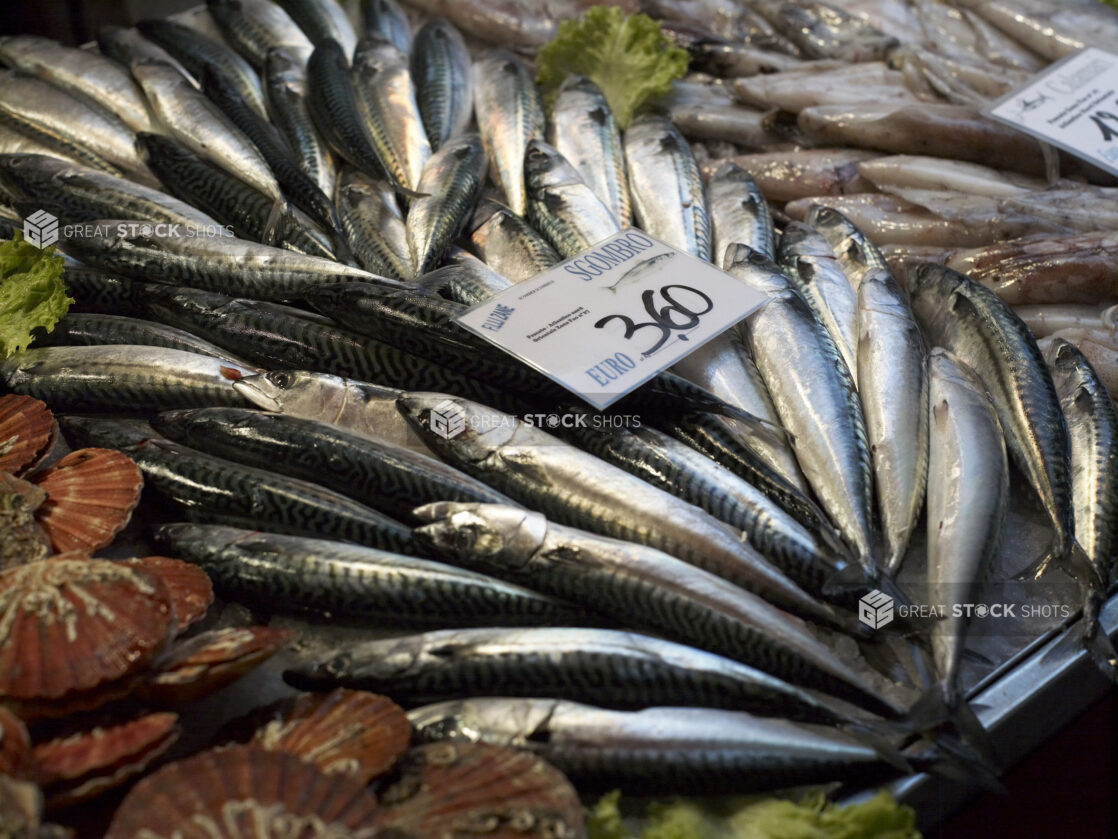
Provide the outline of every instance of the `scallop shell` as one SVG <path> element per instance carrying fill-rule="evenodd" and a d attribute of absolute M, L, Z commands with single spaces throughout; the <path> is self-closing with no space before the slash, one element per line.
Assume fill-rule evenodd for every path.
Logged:
<path fill-rule="evenodd" d="M 159 577 L 165 585 L 171 597 L 175 612 L 176 628 L 178 634 L 203 617 L 214 600 L 214 594 L 212 584 L 207 574 L 198 566 L 176 559 L 160 556 L 149 556 L 124 561 L 128 564 L 135 565 L 151 575 Z"/>
<path fill-rule="evenodd" d="M 90 554 L 109 544 L 126 524 L 139 501 L 143 480 L 139 467 L 124 454 L 106 449 L 86 448 L 71 453 L 37 476 L 34 482 L 47 493 L 47 498 L 39 512 L 39 520 L 53 542 L 56 551 L 84 550 Z"/>
<path fill-rule="evenodd" d="M 565 776 L 557 769 L 531 753 L 507 747 L 467 742 L 436 742 L 411 749 L 400 766 L 400 778 L 381 792 L 381 807 L 375 820 L 380 835 L 408 839 L 432 837 L 470 837 L 482 834 L 488 839 L 583 839 L 586 835 L 583 812 L 577 793 Z"/>
<path fill-rule="evenodd" d="M 49 538 L 35 519 L 35 510 L 45 501 L 46 493 L 35 485 L 5 472 L 0 472 L 0 571 L 45 558 L 53 551 Z"/>
<path fill-rule="evenodd" d="M 162 582 L 139 570 L 116 562 L 67 556 L 17 567 L 0 574 L 0 700 L 22 701 L 56 699 L 77 691 L 86 691 L 113 680 L 118 680 L 145 667 L 160 646 L 167 640 L 173 617 L 170 598 Z"/>
<path fill-rule="evenodd" d="M 376 809 L 376 799 L 356 780 L 342 776 L 328 776 L 294 756 L 247 746 L 211 750 L 166 766 L 139 782 L 127 795 L 114 817 L 105 839 L 134 839 L 175 836 L 179 839 L 370 839 L 375 835 L 370 825 Z"/>
<path fill-rule="evenodd" d="M 178 716 L 170 713 L 156 713 L 109 728 L 99 728 L 39 744 L 34 749 L 38 782 L 44 791 L 48 808 L 68 806 L 91 799 L 139 774 L 179 738 Z"/>
<path fill-rule="evenodd" d="M 388 771 L 407 750 L 411 737 L 411 726 L 404 711 L 388 698 L 370 693 L 337 688 L 328 694 L 309 694 L 298 697 L 286 718 L 268 723 L 257 732 L 253 742 L 264 748 L 293 754 L 313 764 L 328 774 L 349 773 L 365 784 Z"/>
<path fill-rule="evenodd" d="M 169 649 L 155 665 L 153 673 L 137 693 L 141 699 L 158 704 L 173 704 L 195 700 L 218 690 L 237 680 L 272 656 L 291 640 L 292 632 L 286 629 L 266 627 L 223 628 L 202 633 Z"/>
<path fill-rule="evenodd" d="M 17 716 L 0 706 L 0 776 L 27 777 L 32 763 L 32 753 L 30 737 L 24 724 Z"/>
<path fill-rule="evenodd" d="M 57 425 L 50 411 L 42 401 L 28 396 L 10 394 L 0 397 L 0 469 L 17 475 L 37 464 L 49 450 L 57 434 Z"/>

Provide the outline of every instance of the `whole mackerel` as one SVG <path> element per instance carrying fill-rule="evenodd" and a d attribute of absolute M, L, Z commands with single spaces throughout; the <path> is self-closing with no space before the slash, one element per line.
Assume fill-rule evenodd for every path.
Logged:
<path fill-rule="evenodd" d="M 867 437 L 873 460 L 877 499 L 885 545 L 885 570 L 894 575 L 903 561 L 922 509 L 928 466 L 928 431 L 926 350 L 907 298 L 890 272 L 873 270 L 863 278 L 857 294 L 858 368 L 859 395 L 864 412 Z"/>
<path fill-rule="evenodd" d="M 738 532 L 701 510 L 510 415 L 464 400 L 451 400 L 443 393 L 404 393 L 397 404 L 426 442 L 446 461 L 532 509 L 539 510 L 560 522 L 614 537 L 633 540 L 664 551 L 766 597 L 779 606 L 824 621 L 836 621 L 829 609 L 813 599 L 743 541 Z M 477 424 L 448 439 L 436 433 L 439 416 L 453 408 Z"/>
<path fill-rule="evenodd" d="M 389 41 L 406 54 L 411 53 L 412 41 L 411 27 L 406 13 L 395 0 L 361 0 L 361 15 L 364 35 L 378 35 Z"/>
<path fill-rule="evenodd" d="M 605 710 L 564 700 L 496 697 L 450 701 L 412 710 L 408 716 L 421 741 L 466 740 L 530 749 L 564 772 L 579 788 L 606 791 L 620 786 L 641 795 L 714 795 L 764 791 L 845 780 L 859 785 L 884 782 L 899 772 L 869 747 L 839 730 L 759 717 L 735 711 L 681 707 L 658 707 L 635 711 Z"/>
<path fill-rule="evenodd" d="M 1075 536 L 1090 562 L 1093 574 L 1081 581 L 1085 591 L 1085 625 L 1089 640 L 1094 632 L 1097 612 L 1114 572 L 1116 547 L 1118 543 L 1118 414 L 1109 394 L 1092 366 L 1075 346 L 1057 337 L 1048 349 L 1046 360 L 1051 371 L 1069 432 Z"/>
<path fill-rule="evenodd" d="M 310 612 L 334 620 L 360 619 L 364 623 L 449 626 L 561 624 L 580 620 L 581 611 L 545 595 L 489 577 L 432 561 L 335 541 L 232 528 L 227 526 L 178 523 L 157 526 L 155 536 L 171 553 L 204 569 L 223 596 L 280 611 Z"/>
<path fill-rule="evenodd" d="M 504 194 L 506 202 L 516 215 L 524 216 L 527 210 L 527 198 L 525 186 L 525 157 L 530 140 L 545 137 L 545 119 L 534 79 L 525 66 L 509 51 L 492 49 L 476 60 L 472 68 L 472 82 L 475 112 L 479 130 L 491 167 L 492 176 Z"/>
<path fill-rule="evenodd" d="M 276 0 L 280 5 L 303 31 L 316 48 L 331 39 L 340 45 L 347 56 L 352 55 L 357 45 L 357 34 L 345 10 L 336 0 Z"/>
<path fill-rule="evenodd" d="M 416 33 L 410 60 L 411 75 L 416 88 L 416 97 L 426 133 L 432 149 L 437 150 L 449 140 L 467 131 L 473 116 L 473 94 L 471 76 L 471 58 L 461 35 L 455 27 L 442 18 L 437 18 L 424 24 Z M 371 4 L 390 0 L 369 0 Z"/>
<path fill-rule="evenodd" d="M 39 398 L 56 410 L 111 409 L 121 410 L 164 409 L 215 405 L 244 406 L 248 402 L 232 388 L 233 381 L 256 372 L 253 368 L 236 366 L 225 360 L 182 350 L 139 345 L 72 346 L 31 349 L 15 354 L 0 362 L 0 379 L 10 391 Z"/>
<path fill-rule="evenodd" d="M 303 62 L 289 50 L 282 48 L 272 48 L 267 53 L 262 77 L 266 95 L 268 114 L 272 122 L 285 139 L 302 171 L 311 178 L 326 195 L 332 195 L 337 181 L 336 166 L 327 144 L 316 128 L 307 104 L 306 70 Z"/>
<path fill-rule="evenodd" d="M 587 249 L 592 245 L 621 231 L 612 212 L 586 183 L 572 165 L 555 149 L 541 140 L 533 139 L 528 141 L 523 163 L 528 219 L 543 234 L 562 257 L 570 258 Z"/>
<path fill-rule="evenodd" d="M 539 232 L 520 216 L 504 205 L 483 197 L 467 226 L 470 238 L 468 247 L 498 273 L 514 282 L 520 282 L 541 273 L 560 261 L 560 257 Z"/>
<path fill-rule="evenodd" d="M 711 260 L 711 241 L 710 220 L 700 171 L 688 143 L 671 122 L 664 117 L 646 114 L 637 118 L 624 133 L 624 149 L 634 216 L 642 230 L 676 248 L 704 260 Z"/>
<path fill-rule="evenodd" d="M 373 140 L 373 147 L 384 169 L 395 183 L 411 190 L 417 190 L 424 167 L 431 155 L 431 148 L 425 132 L 406 53 L 387 40 L 374 35 L 362 38 L 354 54 L 352 71 L 358 103 Z"/>
<path fill-rule="evenodd" d="M 1035 567 L 1038 577 L 1054 561 L 1061 563 L 1070 558 L 1075 548 L 1069 435 L 1053 380 L 1031 333 L 1019 317 L 991 291 L 949 268 L 928 263 L 909 268 L 908 284 L 913 310 L 929 342 L 947 349 L 974 370 L 991 395 L 1011 455 L 1040 499 L 1054 530 L 1051 548 Z"/>
<path fill-rule="evenodd" d="M 985 579 L 999 544 L 1009 489 L 1008 464 L 1003 433 L 985 386 L 968 366 L 948 351 L 937 347 L 929 354 L 929 473 L 927 495 L 928 581 L 933 595 L 946 605 L 973 602 L 981 582 Z M 938 677 L 935 688 L 942 703 L 952 711 L 962 704 L 959 670 L 965 645 L 966 619 L 961 611 L 948 607 L 946 617 L 933 624 L 930 646 Z"/>
<path fill-rule="evenodd" d="M 572 74 L 561 84 L 548 125 L 548 141 L 570 162 L 591 189 L 611 211 L 620 228 L 628 227 L 631 222 L 630 196 L 620 132 L 608 103 L 598 86 L 586 77 Z"/>
<path fill-rule="evenodd" d="M 264 300 L 286 300 L 302 297 L 313 284 L 360 280 L 385 284 L 395 281 L 328 259 L 300 254 L 287 250 L 227 236 L 194 236 L 156 229 L 146 235 L 135 223 L 99 220 L 88 225 L 84 235 L 67 238 L 63 245 L 65 251 L 91 265 L 136 279 L 176 283 Z"/>
<path fill-rule="evenodd" d="M 261 154 L 246 135 L 223 114 L 214 103 L 199 91 L 176 70 L 168 65 L 152 62 L 138 62 L 132 66 L 132 73 L 143 89 L 155 115 L 168 132 L 199 156 L 209 160 L 245 181 L 282 205 L 284 200 L 279 184 Z"/>
<path fill-rule="evenodd" d="M 900 709 L 860 673 L 813 636 L 802 623 L 763 600 L 714 575 L 656 549 L 559 525 L 537 512 L 492 505 L 440 503 L 420 508 L 415 515 L 429 523 L 416 529 L 416 538 L 449 558 L 472 569 L 517 582 L 613 616 L 634 627 L 737 660 L 797 685 L 824 690 L 880 714 L 896 716 Z"/>
<path fill-rule="evenodd" d="M 480 138 L 477 134 L 466 134 L 446 144 L 427 161 L 418 184 L 418 191 L 424 196 L 411 201 L 406 220 L 406 229 L 413 272 L 417 277 L 437 267 L 451 242 L 458 234 L 473 210 L 485 181 L 487 162 Z"/>
<path fill-rule="evenodd" d="M 26 74 L 39 77 L 83 96 L 104 107 L 123 121 L 133 131 L 153 131 L 151 117 L 143 95 L 127 71 L 109 58 L 95 51 L 65 46 L 52 39 L 33 35 L 19 35 L 0 37 L 0 61 Z"/>
<path fill-rule="evenodd" d="M 512 504 L 509 499 L 477 480 L 434 459 L 400 447 L 377 442 L 318 421 L 245 409 L 205 409 L 164 412 L 152 419 L 153 427 L 171 440 L 245 465 L 271 469 L 287 476 L 316 482 L 403 521 L 411 519 L 413 507 L 439 500 Z"/>
<path fill-rule="evenodd" d="M 313 688 L 340 686 L 386 694 L 409 707 L 471 696 L 545 696 L 562 699 L 593 701 L 606 708 L 635 708 L 678 705 L 726 709 L 829 725 L 843 725 L 850 720 L 818 697 L 749 666 L 681 644 L 631 632 L 603 629 L 563 628 L 487 628 L 447 629 L 361 643 L 284 672 L 286 681 Z"/>
<path fill-rule="evenodd" d="M 410 528 L 340 494 L 308 481 L 298 480 L 212 456 L 162 438 L 143 422 L 71 416 L 59 420 L 69 440 L 124 452 L 142 469 L 146 486 L 186 509 L 191 517 L 201 521 L 276 530 L 301 535 L 333 538 L 395 552 L 415 553 Z"/>
<path fill-rule="evenodd" d="M 468 252 L 454 246 L 448 254 L 447 264 L 440 268 L 425 275 L 416 285 L 442 295 L 455 302 L 470 306 L 483 302 L 511 287 L 514 284 Z"/>
<path fill-rule="evenodd" d="M 743 324 L 744 333 L 772 398 L 778 417 L 791 436 L 792 446 L 803 472 L 823 506 L 857 556 L 863 570 L 873 578 L 878 575 L 873 526 L 872 465 L 863 412 L 854 383 L 833 340 L 792 285 L 774 263 L 745 245 L 737 245 L 728 256 L 727 270 L 752 287 L 767 293 L 768 302 Z"/>
<path fill-rule="evenodd" d="M 818 231 L 827 241 L 839 261 L 850 284 L 856 292 L 864 276 L 872 270 L 888 270 L 889 266 L 879 250 L 862 232 L 859 228 L 837 210 L 821 205 L 813 205 L 807 214 L 807 223 Z"/>

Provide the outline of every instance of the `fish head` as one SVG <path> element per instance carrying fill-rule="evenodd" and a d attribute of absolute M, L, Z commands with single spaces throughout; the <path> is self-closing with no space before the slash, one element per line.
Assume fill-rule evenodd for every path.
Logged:
<path fill-rule="evenodd" d="M 909 265 L 906 274 L 906 283 L 913 314 L 924 331 L 930 338 L 941 335 L 954 318 L 956 291 L 967 281 L 964 276 L 941 265 L 930 263 Z"/>
<path fill-rule="evenodd" d="M 305 371 L 282 370 L 243 377 L 233 383 L 234 388 L 255 406 L 268 411 L 291 413 L 295 415 L 322 417 L 336 416 L 341 412 L 346 396 L 346 380 L 336 376 Z"/>
<path fill-rule="evenodd" d="M 575 183 L 583 183 L 583 179 L 561 153 L 551 145 L 539 139 L 531 139 L 527 146 L 524 159 L 524 171 L 525 181 L 529 191 L 537 191 L 541 189 Z"/>
<path fill-rule="evenodd" d="M 26 193 L 28 198 L 34 198 L 34 194 L 28 194 L 35 191 L 37 184 L 45 182 L 71 166 L 66 162 L 48 155 L 17 153 L 0 155 L 0 183 L 17 193 Z"/>
<path fill-rule="evenodd" d="M 727 249 L 725 255 L 723 269 L 752 287 L 770 296 L 781 294 L 791 288 L 790 281 L 773 261 L 761 252 L 744 243 L 733 243 Z"/>
<path fill-rule="evenodd" d="M 478 463 L 491 457 L 496 450 L 510 442 L 521 424 L 517 418 L 462 398 L 429 392 L 404 392 L 397 398 L 397 409 L 421 434 L 425 443 L 453 460 Z"/>
<path fill-rule="evenodd" d="M 473 503 L 437 502 L 419 507 L 413 513 L 423 524 L 414 531 L 417 538 L 441 554 L 466 559 L 503 570 L 523 569 L 539 548 L 547 532 L 547 520 L 542 514 L 506 505 Z"/>
<path fill-rule="evenodd" d="M 423 634 L 389 639 L 380 639 L 344 648 L 324 658 L 302 663 L 284 672 L 285 681 L 301 689 L 324 689 L 335 685 L 339 682 L 360 682 L 370 689 L 377 689 L 373 683 L 405 678 L 421 671 L 423 661 L 438 658 L 427 654 L 427 642 Z"/>
<path fill-rule="evenodd" d="M 515 745 L 547 737 L 550 721 L 560 704 L 558 699 L 473 698 L 432 704 L 415 709 L 407 715 L 420 740 L 428 742 L 438 740 L 459 740 L 482 741 L 496 744 Z"/>
<path fill-rule="evenodd" d="M 303 80 L 303 66 L 287 46 L 273 46 L 268 49 L 265 57 L 264 74 L 269 83 L 270 88 L 284 85 L 301 84 Z"/>
<path fill-rule="evenodd" d="M 358 43 L 353 56 L 353 72 L 366 81 L 383 72 L 407 67 L 407 56 L 393 42 L 379 34 L 366 34 Z"/>

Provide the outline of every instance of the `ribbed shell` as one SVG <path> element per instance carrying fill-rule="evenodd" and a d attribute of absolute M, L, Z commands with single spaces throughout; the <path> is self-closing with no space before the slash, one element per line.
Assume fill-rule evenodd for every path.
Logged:
<path fill-rule="evenodd" d="M 21 720 L 5 708 L 0 707 L 0 776 L 7 775 L 19 778 L 26 777 L 31 767 L 32 754 L 30 737 L 26 728 Z"/>
<path fill-rule="evenodd" d="M 132 565 L 160 579 L 166 587 L 174 607 L 176 632 L 180 634 L 189 626 L 203 617 L 214 599 L 213 587 L 207 574 L 197 566 L 180 560 L 162 556 L 149 556 L 125 560 L 126 564 Z"/>
<path fill-rule="evenodd" d="M 342 776 L 328 776 L 292 755 L 246 746 L 208 751 L 166 766 L 136 784 L 118 809 L 105 839 L 138 839 L 155 836 L 183 839 L 372 839 L 371 821 L 376 809 L 376 799 L 357 780 Z"/>
<path fill-rule="evenodd" d="M 76 691 L 84 691 L 141 670 L 168 637 L 174 615 L 170 597 L 162 582 L 134 568 L 110 561 L 64 556 L 21 566 L 0 574 L 0 701 L 56 699 Z"/>
<path fill-rule="evenodd" d="M 285 718 L 268 723 L 257 732 L 253 742 L 263 748 L 290 753 L 313 764 L 327 774 L 348 774 L 365 784 L 388 771 L 407 750 L 411 737 L 411 727 L 404 710 L 386 697 L 366 692 L 339 689 L 326 694 L 301 695 Z"/>
<path fill-rule="evenodd" d="M 416 747 L 407 754 L 401 768 L 401 779 L 384 790 L 376 824 L 384 836 L 419 837 L 483 835 L 489 839 L 539 839 L 561 837 L 576 839 L 586 835 L 582 808 L 574 788 L 562 773 L 540 758 L 518 749 L 481 743 L 441 742 Z"/>
<path fill-rule="evenodd" d="M 44 791 L 48 807 L 66 806 L 92 799 L 138 775 L 177 740 L 179 733 L 177 714 L 156 713 L 108 728 L 96 728 L 67 737 L 44 742 L 34 748 L 37 778 Z"/>
<path fill-rule="evenodd" d="M 39 512 L 39 521 L 50 537 L 56 551 L 62 552 L 78 550 L 92 553 L 108 545 L 128 522 L 139 501 L 143 480 L 139 467 L 124 454 L 106 449 L 88 448 L 70 453 L 36 478 L 35 483 L 48 494 Z"/>
<path fill-rule="evenodd" d="M 0 471 L 19 474 L 35 465 L 49 450 L 57 431 L 57 426 L 51 413 L 43 401 L 27 396 L 10 394 L 0 397 Z"/>
<path fill-rule="evenodd" d="M 202 633 L 173 647 L 153 667 L 154 672 L 137 693 L 146 701 L 162 704 L 173 704 L 195 700 L 225 687 L 243 676 L 272 656 L 291 640 L 293 634 L 287 629 L 264 627 L 238 628 L 234 627 Z"/>

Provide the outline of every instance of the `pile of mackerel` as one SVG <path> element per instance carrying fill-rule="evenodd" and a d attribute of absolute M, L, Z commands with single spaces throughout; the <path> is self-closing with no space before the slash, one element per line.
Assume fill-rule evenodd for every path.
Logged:
<path fill-rule="evenodd" d="M 1118 368 L 1111 312 L 1118 252 L 1114 179 L 982 117 L 978 108 L 1079 47 L 1118 43 L 1118 14 L 1089 0 L 835 0 L 624 0 L 615 5 L 651 13 L 692 56 L 695 72 L 621 131 L 596 84 L 572 75 L 546 107 L 533 80 L 532 56 L 585 2 L 414 1 L 406 12 L 389 0 L 210 0 L 204 12 L 101 31 L 96 52 L 25 35 L 0 39 L 0 203 L 8 237 L 40 210 L 59 218 L 71 314 L 0 368 L 4 388 L 42 399 L 58 414 L 69 445 L 119 449 L 143 469 L 149 533 L 163 552 L 201 565 L 225 600 L 315 631 L 344 626 L 345 643 L 295 650 L 284 679 L 301 688 L 355 687 L 382 692 L 406 706 L 419 739 L 465 738 L 530 748 L 569 774 L 581 790 L 721 794 L 841 781 L 860 786 L 925 769 L 992 785 L 998 766 L 985 732 L 965 702 L 968 620 L 952 606 L 977 603 L 991 581 L 1040 580 L 1021 597 L 1060 598 L 1069 610 L 1026 636 L 1080 619 L 1082 640 L 1105 669 L 1114 655 L 1095 618 L 1110 578 L 1115 543 L 1116 415 L 1104 383 Z M 631 226 L 720 267 L 767 298 L 761 309 L 602 413 L 455 324 L 459 313 Z M 457 435 L 431 419 L 449 404 L 469 420 Z M 1033 638 L 1001 638 L 987 670 Z M 540 416 L 585 415 L 585 423 L 529 422 Z"/>

